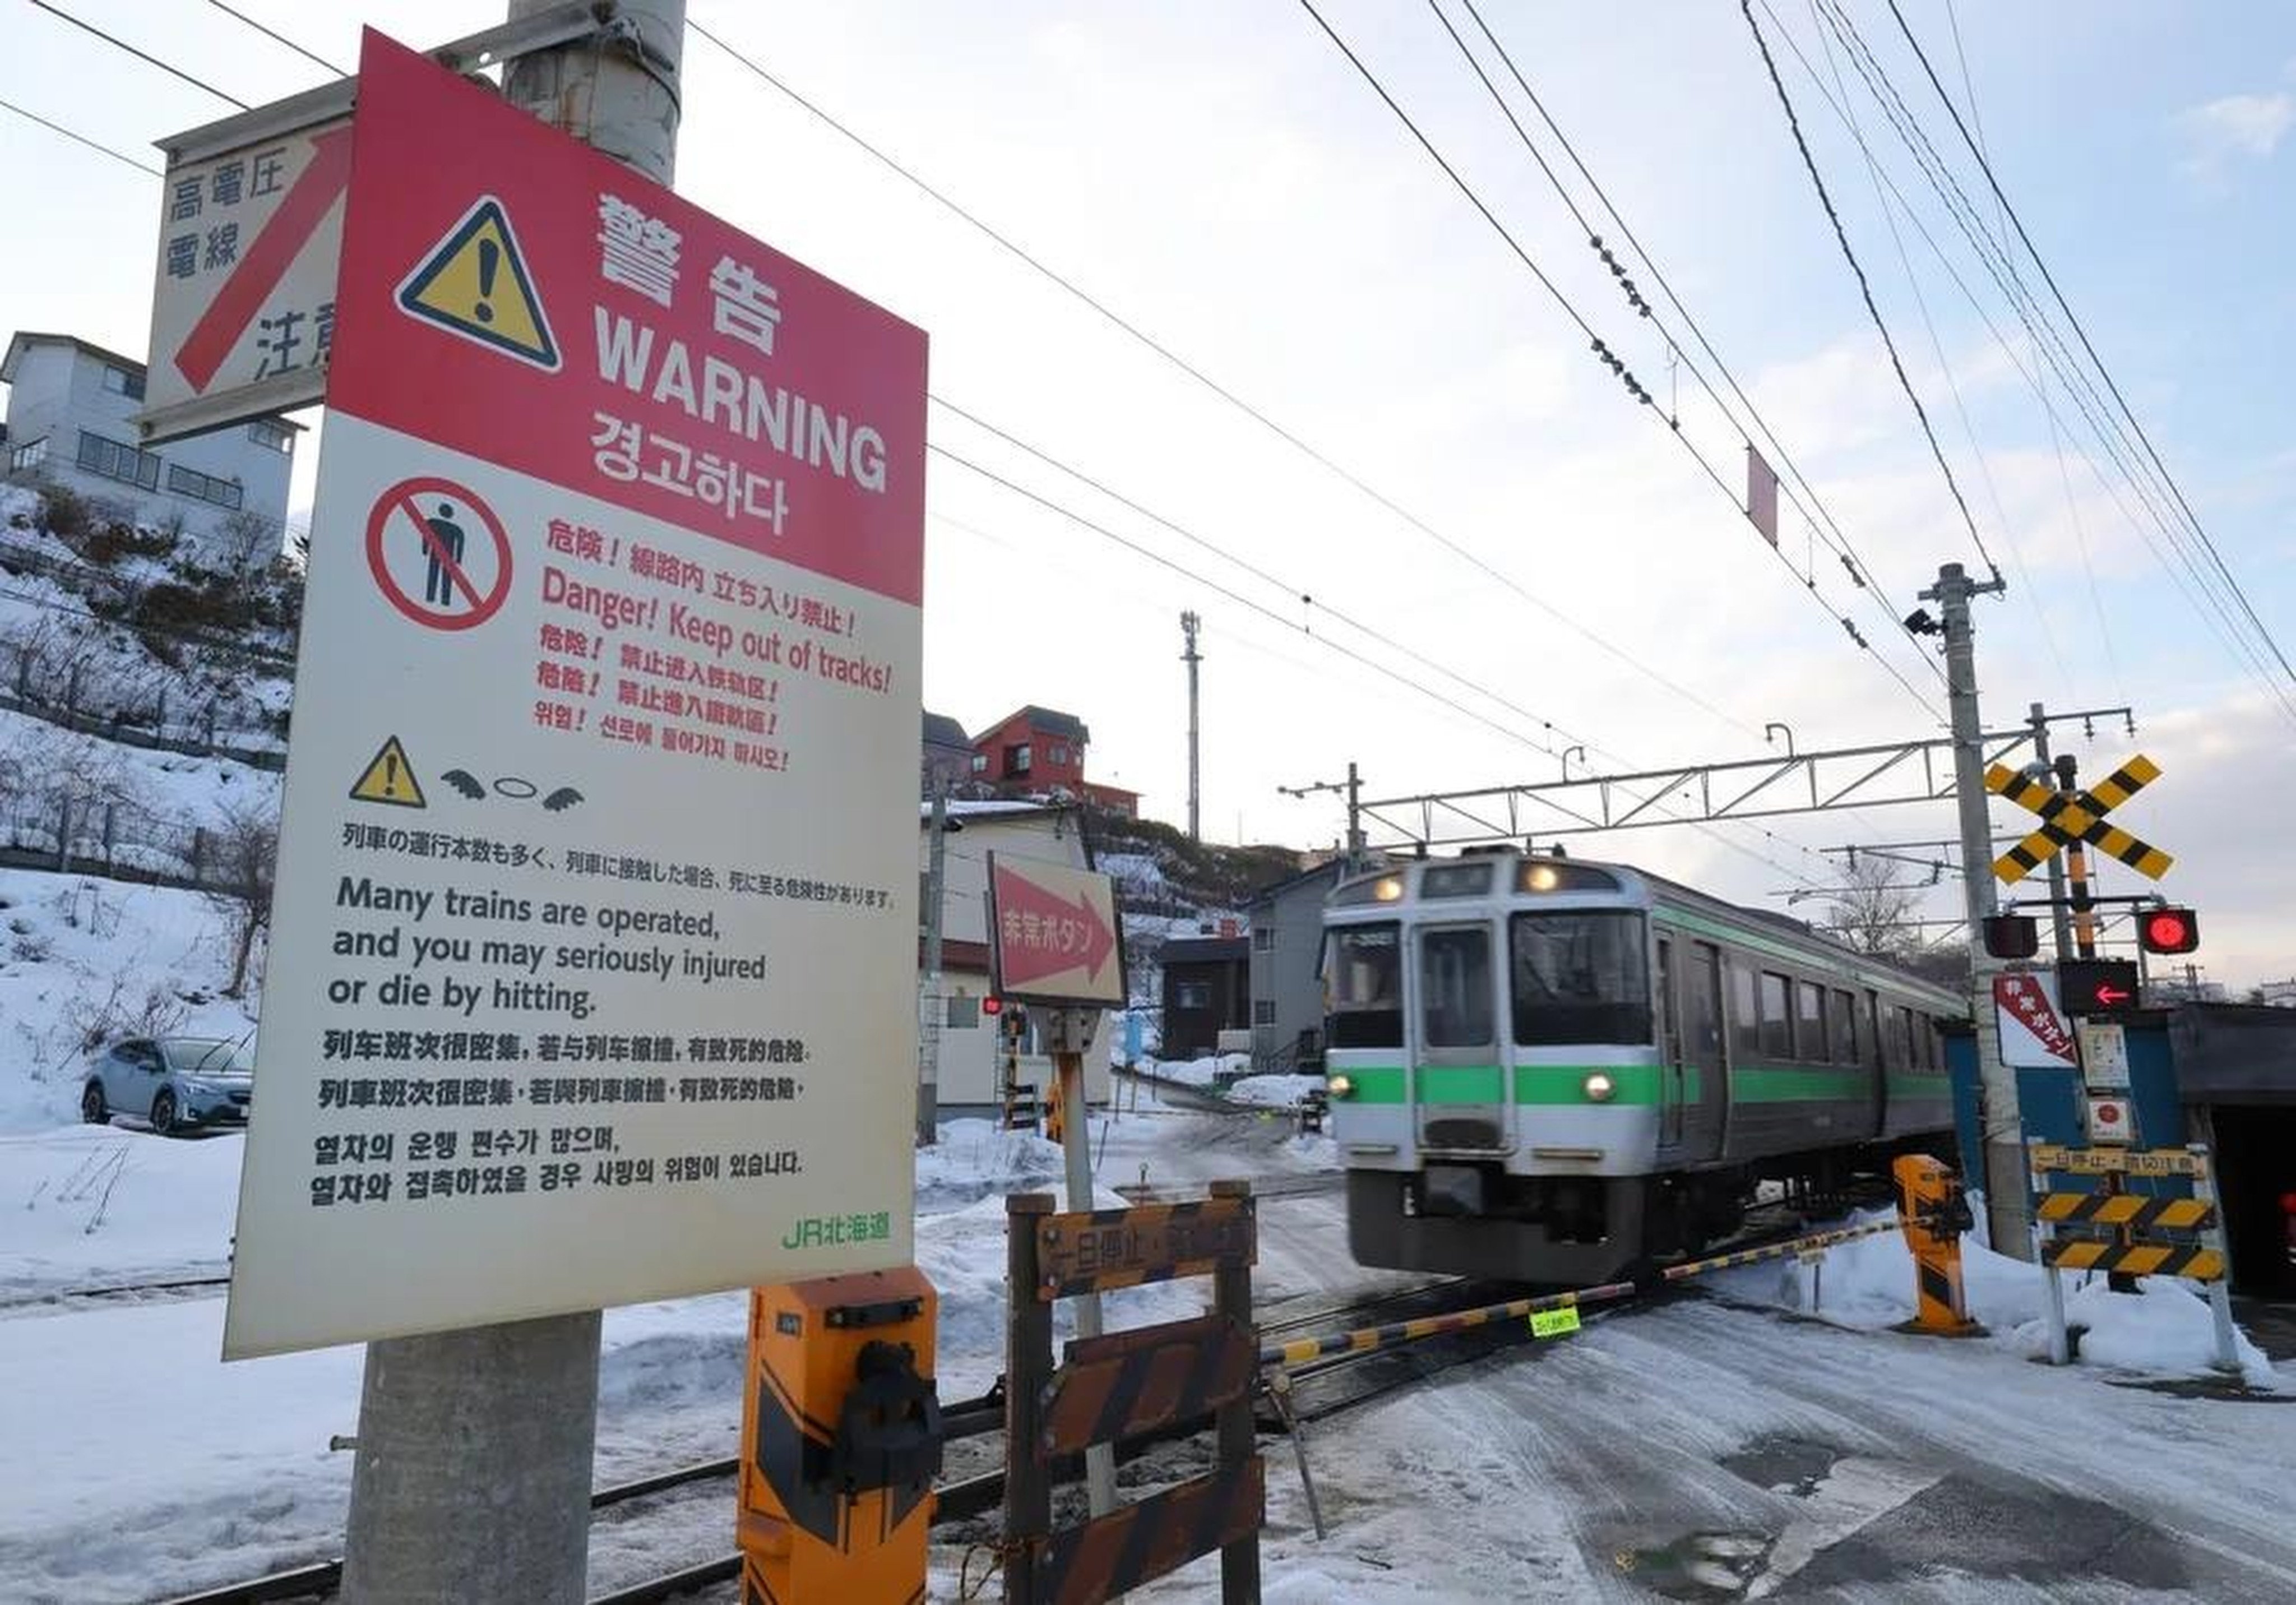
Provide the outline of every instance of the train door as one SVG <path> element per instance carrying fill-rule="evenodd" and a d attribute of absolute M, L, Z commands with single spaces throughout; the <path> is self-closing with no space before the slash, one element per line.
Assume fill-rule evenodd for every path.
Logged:
<path fill-rule="evenodd" d="M 1422 1147 L 1437 1150 L 1503 1152 L 1512 1147 L 1512 1111 L 1497 1038 L 1496 981 L 1492 929 L 1485 923 L 1421 927 L 1412 956 L 1417 970 L 1414 1077 Z"/>
<path fill-rule="evenodd" d="M 1661 1117 L 1659 1141 L 1661 1148 L 1673 1149 L 1682 1142 L 1684 1127 L 1685 1051 L 1683 1013 L 1676 980 L 1673 938 L 1661 935 L 1656 940 L 1655 1001 L 1660 1055 L 1659 1090 Z"/>
<path fill-rule="evenodd" d="M 1684 1079 L 1682 1159 L 1695 1161 L 1715 1159 L 1720 1154 L 1727 1088 L 1726 1064 L 1722 956 L 1716 945 L 1702 941 L 1689 942 L 1681 992 L 1682 1050 L 1678 1061 Z"/>

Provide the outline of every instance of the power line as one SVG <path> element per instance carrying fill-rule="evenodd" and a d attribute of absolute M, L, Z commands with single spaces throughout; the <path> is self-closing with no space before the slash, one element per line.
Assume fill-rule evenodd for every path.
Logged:
<path fill-rule="evenodd" d="M 207 4 L 338 77 L 352 77 L 350 70 L 338 66 L 261 22 L 220 0 L 207 0 Z"/>
<path fill-rule="evenodd" d="M 0 99 L 0 107 L 93 151 L 153 176 L 165 176 L 161 169 L 72 130 L 4 99 Z"/>
<path fill-rule="evenodd" d="M 250 104 L 186 71 L 123 40 L 59 8 L 46 0 L 29 0 L 32 5 L 195 87 L 243 111 L 251 109 Z"/>
<path fill-rule="evenodd" d="M 1300 0 L 1305 11 L 1453 184 L 1570 318 L 1588 337 L 1599 356 L 1619 372 L 1636 398 L 1656 415 L 1652 398 L 1609 352 L 1609 348 L 1577 308 L 1366 65 L 1308 0 Z M 1934 717 L 1935 708 L 1889 659 L 1882 657 L 1817 595 L 1815 574 L 1805 577 L 1814 602 L 1850 631 L 1853 640 L 1889 673 L 1927 714 Z M 1670 426 L 1668 430 L 1734 508 L 1738 506 L 1737 494 L 1695 446 Z"/>
<path fill-rule="evenodd" d="M 1011 256 L 1093 311 L 1120 332 L 1365 497 L 1578 637 L 1678 697 L 1751 734 L 1753 727 L 1587 626 L 1382 491 L 1120 314 L 840 121 L 701 23 L 689 19 L 688 28 L 758 78 Z"/>
<path fill-rule="evenodd" d="M 2165 553 L 2143 518 L 2130 512 L 2119 489 L 2086 453 L 2082 460 L 2199 617 L 2235 659 L 2243 659 L 2294 718 L 2296 704 L 2212 588 L 2205 569 L 2187 552 L 2179 529 L 2154 494 L 2152 482 L 2125 456 L 2126 433 L 2098 414 L 2104 399 L 2087 380 L 2020 274 L 1998 247 L 1898 96 L 1874 79 L 1880 63 L 1852 51 L 1852 61 L 1902 144 L 2023 328 L 2040 363 L 2052 372 L 2115 469 L 2169 545 Z M 1885 168 L 1878 168 L 1892 196 L 2039 401 L 2054 431 L 2060 421 L 2042 380 L 2029 369 Z M 1856 119 L 1825 86 L 1824 79 L 1766 0 L 1762 5 L 1818 94 L 1872 162 L 1872 154 Z M 2190 584 L 2169 553 L 2173 552 L 2192 577 Z"/>
<path fill-rule="evenodd" d="M 2290 678 L 2296 681 L 2296 670 L 2253 608 L 2127 401 L 2112 374 L 2097 352 L 2003 190 L 1987 158 L 1944 90 L 1927 55 L 1895 0 L 1888 0 L 1891 14 L 1985 177 L 1991 191 L 2075 333 L 2082 348 L 2156 470 L 2255 629 Z"/>
<path fill-rule="evenodd" d="M 1900 356 L 1819 172 L 1767 44 L 1753 15 L 1751 0 L 1741 0 L 1742 12 L 1756 43 L 1802 160 L 1843 255 L 1856 278 L 1862 299 L 1888 353 L 1897 380 L 1914 409 L 1921 427 L 1976 548 L 1997 581 L 2000 577 L 1999 567 L 1988 551 L 1919 397 L 1908 377 Z"/>
<path fill-rule="evenodd" d="M 1884 597 L 1866 584 L 1872 569 L 1720 356 L 1646 246 L 1640 240 L 1472 1 L 1464 0 L 1467 13 L 1634 251 L 1641 258 L 1660 291 L 1722 377 L 1767 450 L 1786 476 L 1785 497 L 1819 533 L 1843 564 L 1855 585 L 1866 591 L 1894 627 L 1898 618 Z M 1523 145 L 1587 238 L 1588 244 L 1614 273 L 1639 313 L 1666 331 L 1620 268 L 1598 231 L 1488 78 L 1435 0 L 1429 0 L 1431 8 L 1487 89 Z M 1736 421 L 1703 372 L 1685 357 L 1669 333 L 1669 345 L 1724 417 Z M 1942 670 L 1925 655 L 1920 659 L 1942 679 Z"/>

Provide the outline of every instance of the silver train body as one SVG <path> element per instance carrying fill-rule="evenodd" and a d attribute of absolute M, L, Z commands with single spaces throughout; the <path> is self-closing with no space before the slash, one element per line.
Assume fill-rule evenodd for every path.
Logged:
<path fill-rule="evenodd" d="M 1324 913 L 1327 1060 L 1332 1131 L 1347 1171 L 1350 1247 L 1362 1264 L 1550 1282 L 1592 1282 L 1730 1235 L 1759 1183 L 1775 1179 L 1827 1190 L 1904 1151 L 1948 1139 L 1953 1110 L 1939 1023 L 1968 1017 L 1956 993 L 1816 936 L 1796 921 L 1734 906 L 1623 865 L 1496 852 L 1409 864 L 1343 880 Z"/>

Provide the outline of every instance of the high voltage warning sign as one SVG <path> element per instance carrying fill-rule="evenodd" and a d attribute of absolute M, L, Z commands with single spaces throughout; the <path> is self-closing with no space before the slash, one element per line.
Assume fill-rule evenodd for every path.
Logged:
<path fill-rule="evenodd" d="M 2081 841 L 2090 843 L 2151 879 L 2159 879 L 2173 864 L 2173 857 L 2103 818 L 2161 773 L 2147 757 L 2137 755 L 2092 790 L 2062 793 L 2002 765 L 1993 765 L 1986 774 L 1987 788 L 2040 816 L 2042 825 L 1995 862 L 1994 872 L 2005 883 L 2014 883 L 2062 848 Z"/>
<path fill-rule="evenodd" d="M 354 800 L 418 808 L 428 806 L 400 740 L 395 735 L 389 738 L 359 775 L 348 795 Z"/>
<path fill-rule="evenodd" d="M 398 304 L 404 312 L 488 348 L 553 373 L 562 365 L 559 350 L 503 205 L 490 195 L 480 199 L 432 250 L 397 291 Z"/>

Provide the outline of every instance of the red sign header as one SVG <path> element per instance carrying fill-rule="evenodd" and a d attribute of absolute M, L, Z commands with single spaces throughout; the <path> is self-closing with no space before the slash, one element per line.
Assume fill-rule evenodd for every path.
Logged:
<path fill-rule="evenodd" d="M 328 400 L 348 414 L 904 602 L 922 601 L 926 339 L 922 332 L 480 88 L 369 30 L 361 49 L 360 127 L 390 129 L 389 143 L 357 143 L 332 340 L 343 355 Z"/>

